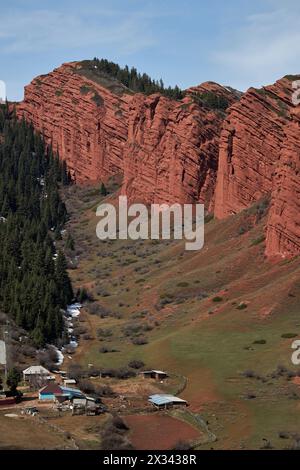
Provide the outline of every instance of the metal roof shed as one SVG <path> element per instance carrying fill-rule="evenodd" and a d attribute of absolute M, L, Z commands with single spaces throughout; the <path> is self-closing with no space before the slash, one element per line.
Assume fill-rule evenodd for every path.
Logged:
<path fill-rule="evenodd" d="M 142 371 L 141 373 L 145 379 L 146 378 L 149 377 L 157 380 L 161 380 L 167 378 L 168 376 L 169 375 L 165 372 L 160 370 L 145 370 L 147 371 Z"/>
<path fill-rule="evenodd" d="M 155 394 L 150 396 L 149 397 L 149 402 L 153 404 L 155 406 L 159 408 L 167 408 L 173 406 L 188 406 L 188 405 L 187 401 L 175 396 L 167 394 Z"/>

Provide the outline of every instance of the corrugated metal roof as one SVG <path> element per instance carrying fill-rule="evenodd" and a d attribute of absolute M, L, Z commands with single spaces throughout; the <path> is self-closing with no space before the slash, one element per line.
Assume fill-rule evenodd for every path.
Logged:
<path fill-rule="evenodd" d="M 47 369 L 40 365 L 36 365 L 38 366 L 31 366 L 24 370 L 23 369 L 23 374 L 28 375 L 32 375 L 30 374 L 37 375 L 35 374 L 46 375 L 50 375 L 50 373 Z"/>
<path fill-rule="evenodd" d="M 62 393 L 62 389 L 58 384 L 54 383 L 50 383 L 42 388 L 39 392 L 40 395 L 54 395 L 56 394 L 61 395 Z"/>
<path fill-rule="evenodd" d="M 78 389 L 76 389 L 65 387 L 62 386 L 61 388 L 64 394 L 67 394 L 79 397 L 84 397 L 84 394 Z"/>
<path fill-rule="evenodd" d="M 147 374 L 151 373 L 155 373 L 158 374 L 167 375 L 167 373 L 163 371 L 157 370 L 146 370 L 148 371 L 143 371 L 140 373 L 144 374 L 149 373 Z"/>
<path fill-rule="evenodd" d="M 150 396 L 149 397 L 149 401 L 154 404 L 157 405 L 161 405 L 173 403 L 187 403 L 186 401 L 178 397 L 172 396 L 174 395 L 162 394 L 155 394 Z"/>

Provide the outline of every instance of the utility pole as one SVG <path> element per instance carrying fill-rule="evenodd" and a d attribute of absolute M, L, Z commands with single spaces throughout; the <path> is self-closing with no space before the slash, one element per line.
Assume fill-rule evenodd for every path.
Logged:
<path fill-rule="evenodd" d="M 4 350 L 4 357 L 5 377 L 5 385 L 7 386 L 8 365 L 8 358 L 9 332 L 9 321 L 7 318 L 6 325 L 3 331 Z"/>

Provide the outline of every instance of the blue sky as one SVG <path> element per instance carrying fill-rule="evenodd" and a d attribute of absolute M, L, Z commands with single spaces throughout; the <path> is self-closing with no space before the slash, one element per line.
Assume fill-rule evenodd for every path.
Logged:
<path fill-rule="evenodd" d="M 300 0 L 93 0 L 62 0 L 58 1 L 10 0 L 10 2 L 1 2 L 0 21 L 0 79 L 6 82 L 8 99 L 22 99 L 24 85 L 30 82 L 33 77 L 47 72 L 65 62 L 96 57 L 104 57 L 124 65 L 132 65 L 158 79 L 162 77 L 165 83 L 185 88 L 210 79 L 243 90 L 251 86 L 259 86 L 270 83 L 288 73 L 300 73 Z"/>

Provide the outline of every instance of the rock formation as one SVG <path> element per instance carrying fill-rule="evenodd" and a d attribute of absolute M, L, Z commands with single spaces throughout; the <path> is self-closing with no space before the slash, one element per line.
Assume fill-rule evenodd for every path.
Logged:
<path fill-rule="evenodd" d="M 76 181 L 80 183 L 87 181 L 93 182 L 112 174 L 123 172 L 123 148 L 127 138 L 127 104 L 131 96 L 120 92 L 114 93 L 108 88 L 100 85 L 77 73 L 78 67 L 76 63 L 65 64 L 49 74 L 35 78 L 30 85 L 26 86 L 24 100 L 17 108 L 17 112 L 20 117 L 24 115 L 25 119 L 32 122 L 35 128 L 43 133 L 45 137 L 59 153 L 61 158 L 65 159 Z"/>
<path fill-rule="evenodd" d="M 244 94 L 240 101 L 233 105 L 229 110 L 228 115 L 223 124 L 220 141 L 219 165 L 215 199 L 215 214 L 219 219 L 238 212 L 272 191 L 274 174 L 284 139 L 284 127 L 290 118 L 292 90 L 291 83 L 287 78 L 279 81 L 273 86 L 258 89 L 251 88 Z"/>
<path fill-rule="evenodd" d="M 299 122 L 299 109 L 292 104 L 292 96 L 293 92 L 292 83 L 297 77 L 286 77 L 278 81 L 274 85 L 265 87 L 259 90 L 251 88 L 244 94 L 240 101 L 232 105 L 223 124 L 220 140 L 219 164 L 215 197 L 215 216 L 221 219 L 238 212 L 264 197 L 271 195 L 271 207 L 266 229 L 266 255 L 271 256 L 280 254 L 285 256 L 294 255 L 300 252 L 300 241 L 299 196 L 300 183 L 299 176 L 300 141 Z"/>
<path fill-rule="evenodd" d="M 272 198 L 266 230 L 266 255 L 271 256 L 279 254 L 285 256 L 294 255 L 300 252 L 299 188 L 299 157 L 300 153 L 299 108 L 292 105 L 292 81 L 300 77 L 288 76 L 269 86 L 258 89 L 250 88 L 243 96 L 235 90 L 209 81 L 188 89 L 183 100 L 174 100 L 158 94 L 147 95 L 132 92 L 115 79 L 86 72 L 80 63 L 75 62 L 63 65 L 49 74 L 36 78 L 25 89 L 25 99 L 17 108 L 18 117 L 23 116 L 38 129 L 66 161 L 77 183 L 96 182 L 118 173 L 123 175 L 122 193 L 127 195 L 133 201 L 179 203 L 204 202 L 207 208 L 214 211 L 217 218 L 224 218 L 236 213 L 265 197 Z"/>
<path fill-rule="evenodd" d="M 229 104 L 236 101 L 238 97 L 235 92 L 214 83 L 208 82 L 188 90 L 186 97 L 180 101 L 173 100 L 157 94 L 147 96 L 140 93 L 134 94 L 116 80 L 98 76 L 92 77 L 83 73 L 80 63 L 73 62 L 62 66 L 51 73 L 36 78 L 26 87 L 24 100 L 17 108 L 18 115 L 33 123 L 34 127 L 42 132 L 46 138 L 66 161 L 77 183 L 98 181 L 116 173 L 124 173 L 124 183 L 122 191 L 130 197 L 148 202 L 205 202 L 207 206 L 212 205 L 216 177 L 218 157 L 218 140 L 224 113 L 213 110 L 192 97 L 197 93 L 212 92 L 225 97 Z"/>
<path fill-rule="evenodd" d="M 180 101 L 171 100 L 159 95 L 145 96 L 138 93 L 129 104 L 128 119 L 128 136 L 124 154 L 124 179 L 123 192 L 129 195 L 130 199 L 142 199 L 148 202 L 205 202 L 208 207 L 212 199 L 215 185 L 218 156 L 218 142 L 222 119 L 221 115 L 200 106 L 187 97 Z"/>
<path fill-rule="evenodd" d="M 300 254 L 300 107 L 297 107 L 292 113 L 292 121 L 285 126 L 285 137 L 281 152 L 280 158 L 275 172 L 272 195 L 271 206 L 267 225 L 266 248 L 266 254 L 269 256 L 277 255 L 288 256 Z"/>

